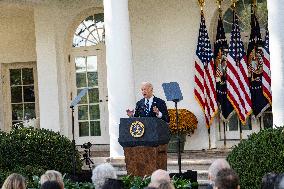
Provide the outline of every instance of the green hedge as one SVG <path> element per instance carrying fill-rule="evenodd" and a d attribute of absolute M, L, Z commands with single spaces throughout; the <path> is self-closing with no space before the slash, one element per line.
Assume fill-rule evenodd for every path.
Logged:
<path fill-rule="evenodd" d="M 11 173 L 16 172 L 21 174 L 25 176 L 30 181 L 32 181 L 32 175 L 39 175 L 43 174 L 47 170 L 53 169 L 59 171 L 62 173 L 72 173 L 72 158 L 73 150 L 72 143 L 67 137 L 63 136 L 58 133 L 48 130 L 44 129 L 24 128 L 19 128 L 15 129 L 12 129 L 10 133 L 0 132 L 0 183 Z M 77 167 L 77 171 L 80 171 L 82 165 L 78 151 L 76 150 Z"/>
<path fill-rule="evenodd" d="M 253 134 L 246 140 L 242 140 L 232 151 L 228 156 L 227 159 L 233 169 L 239 174 L 240 180 L 241 188 L 252 189 L 256 189 L 260 188 L 261 180 L 264 175 L 269 172 L 282 173 L 284 172 L 284 168 L 283 164 L 284 158 L 284 131 L 283 127 L 275 129 L 267 129 L 263 130 L 258 133 Z"/>

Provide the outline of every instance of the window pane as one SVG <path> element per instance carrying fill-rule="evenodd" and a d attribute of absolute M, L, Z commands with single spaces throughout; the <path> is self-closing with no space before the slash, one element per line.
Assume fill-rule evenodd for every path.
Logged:
<path fill-rule="evenodd" d="M 36 118 L 35 107 L 35 103 L 25 103 L 24 106 L 24 120 L 28 120 L 34 118 Z"/>
<path fill-rule="evenodd" d="M 22 78 L 23 76 L 22 80 L 23 78 L 23 85 L 32 85 L 34 84 L 33 73 L 33 69 L 31 68 L 26 68 L 22 69 L 22 75 L 23 73 Z"/>
<path fill-rule="evenodd" d="M 263 116 L 263 126 L 265 129 L 268 128 L 272 128 L 273 126 L 273 114 L 270 112 L 266 112 L 268 113 L 264 113 Z"/>
<path fill-rule="evenodd" d="M 23 120 L 23 105 L 21 104 L 12 104 L 12 120 Z"/>
<path fill-rule="evenodd" d="M 87 71 L 90 72 L 97 72 L 97 56 L 88 56 L 87 59 Z"/>
<path fill-rule="evenodd" d="M 96 72 L 89 72 L 87 73 L 88 81 L 88 86 L 90 87 L 94 87 L 98 86 L 98 73 Z"/>
<path fill-rule="evenodd" d="M 91 120 L 90 125 L 91 136 L 101 136 L 100 122 L 98 121 L 92 121 Z"/>
<path fill-rule="evenodd" d="M 18 87 L 11 87 L 11 102 L 14 103 L 18 103 L 22 102 L 22 87 L 20 86 L 16 86 Z"/>
<path fill-rule="evenodd" d="M 79 134 L 80 138 L 82 136 L 89 136 L 89 123 L 87 122 L 79 122 Z"/>
<path fill-rule="evenodd" d="M 251 119 L 251 117 L 249 117 L 248 119 L 247 117 L 246 125 L 245 126 L 241 125 L 242 127 L 242 130 L 252 130 Z M 239 123 L 241 124 L 241 122 Z"/>
<path fill-rule="evenodd" d="M 81 99 L 79 103 L 77 104 L 87 104 L 87 92 Z M 82 89 L 78 89 L 77 92 L 77 96 L 82 90 Z"/>
<path fill-rule="evenodd" d="M 79 106 L 78 107 L 78 119 L 81 120 L 88 120 L 88 106 L 86 105 L 81 105 Z"/>
<path fill-rule="evenodd" d="M 89 106 L 90 108 L 90 120 L 95 120 L 100 119 L 100 114 L 99 105 L 91 105 Z"/>
<path fill-rule="evenodd" d="M 10 69 L 10 83 L 11 87 L 13 85 L 21 85 L 21 69 Z"/>
<path fill-rule="evenodd" d="M 85 73 L 86 71 L 86 58 L 84 57 L 76 57 L 75 59 L 76 73 Z"/>
<path fill-rule="evenodd" d="M 238 119 L 237 114 L 233 114 L 228 123 L 229 131 L 238 131 Z"/>
<path fill-rule="evenodd" d="M 35 102 L 35 101 L 34 86 L 25 86 L 23 87 L 24 91 L 24 102 Z"/>
<path fill-rule="evenodd" d="M 99 92 L 98 88 L 92 88 L 94 89 L 90 89 L 89 92 L 89 103 L 98 103 L 99 101 Z"/>
<path fill-rule="evenodd" d="M 76 73 L 76 84 L 77 88 L 87 87 L 86 78 L 86 73 Z"/>

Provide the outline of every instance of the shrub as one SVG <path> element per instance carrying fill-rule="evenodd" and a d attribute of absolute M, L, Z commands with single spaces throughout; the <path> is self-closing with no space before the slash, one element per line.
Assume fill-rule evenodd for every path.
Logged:
<path fill-rule="evenodd" d="M 256 189 L 260 188 L 261 180 L 264 175 L 269 172 L 282 173 L 284 172 L 283 160 L 284 158 L 284 131 L 283 127 L 275 129 L 269 129 L 263 130 L 258 133 L 253 134 L 246 140 L 242 140 L 232 151 L 228 156 L 227 159 L 233 169 L 239 174 L 240 180 L 241 188 L 252 189 Z"/>
<path fill-rule="evenodd" d="M 62 173 L 72 173 L 72 167 L 73 148 L 72 143 L 67 137 L 63 136 L 58 133 L 48 130 L 44 129 L 24 128 L 19 128 L 15 129 L 12 129 L 10 133 L 0 133 L 0 169 L 2 173 L 0 175 L 0 183 L 3 182 L 3 175 L 7 175 L 12 172 L 16 172 L 23 175 L 31 181 L 33 175 L 39 175 L 43 174 L 47 170 L 53 169 L 59 171 Z M 82 165 L 79 159 L 79 154 L 76 149 L 77 171 L 79 171 Z"/>

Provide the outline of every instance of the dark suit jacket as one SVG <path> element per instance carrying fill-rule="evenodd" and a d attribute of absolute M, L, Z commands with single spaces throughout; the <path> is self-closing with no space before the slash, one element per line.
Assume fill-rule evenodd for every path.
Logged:
<path fill-rule="evenodd" d="M 149 112 L 148 116 L 147 116 L 145 111 L 146 107 L 145 104 L 145 100 L 144 98 L 138 101 L 136 104 L 135 112 L 134 117 L 152 117 L 156 117 L 156 113 L 154 112 L 153 111 L 153 107 L 156 106 L 162 114 L 161 120 L 162 119 L 168 123 L 170 121 L 168 113 L 167 108 L 165 101 L 161 99 L 154 96 L 152 105 Z"/>

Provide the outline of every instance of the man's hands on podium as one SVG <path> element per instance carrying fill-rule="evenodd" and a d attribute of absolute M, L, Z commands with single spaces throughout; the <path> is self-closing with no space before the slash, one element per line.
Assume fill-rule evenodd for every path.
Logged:
<path fill-rule="evenodd" d="M 127 109 L 126 112 L 129 117 L 133 117 L 134 115 L 134 110 L 131 110 Z"/>

